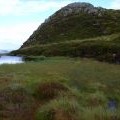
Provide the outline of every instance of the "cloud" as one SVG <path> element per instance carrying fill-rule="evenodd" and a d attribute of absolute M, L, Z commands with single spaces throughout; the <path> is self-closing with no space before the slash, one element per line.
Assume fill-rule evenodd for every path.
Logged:
<path fill-rule="evenodd" d="M 45 11 L 44 12 L 51 9 L 59 9 L 64 6 L 71 2 L 75 1 L 73 0 L 68 0 L 64 1 L 64 0 L 63 1 L 59 0 L 46 0 L 48 1 L 42 0 L 0 0 L 0 15 L 9 15 L 7 14 L 20 15 L 29 14 L 37 12 L 41 12 Z"/>
<path fill-rule="evenodd" d="M 16 49 L 21 46 L 23 42 L 28 39 L 28 37 L 32 34 L 35 29 L 38 29 L 36 28 L 40 25 L 40 21 L 39 23 L 35 22 L 36 23 L 31 22 L 29 23 L 24 23 L 13 25 L 6 26 L 2 27 L 0 27 L 0 42 L 1 46 L 0 47 L 4 46 L 2 45 L 6 46 L 4 45 L 8 46 L 8 45 L 12 47 L 10 48 L 16 48 Z M 4 49 L 9 49 L 7 48 L 6 48 Z"/>
<path fill-rule="evenodd" d="M 120 0 L 113 0 L 111 6 L 111 8 L 116 9 L 120 9 Z"/>
<path fill-rule="evenodd" d="M 6 14 L 11 13 L 16 5 L 17 5 L 18 1 L 19 0 L 0 0 L 0 15 L 2 15 Z"/>
<path fill-rule="evenodd" d="M 50 12 L 49 12 L 50 10 L 55 11 L 66 5 L 71 2 L 75 2 L 77 0 L 0 0 L 0 18 L 5 19 L 6 19 L 7 17 L 8 21 L 7 22 L 3 20 L 3 24 L 1 21 L 0 26 L 0 49 L 3 48 L 8 49 L 8 48 L 12 49 L 16 49 L 20 47 L 27 39 L 33 32 L 43 21 L 37 22 L 37 19 L 35 22 L 33 17 L 37 12 L 37 15 L 43 13 L 44 13 L 46 17 Z M 24 21 L 24 15 L 27 19 L 27 23 L 22 21 Z M 17 17 L 20 17 L 21 20 L 16 22 L 18 19 Z M 41 14 L 41 19 L 39 20 L 43 20 L 43 16 Z M 30 17 L 31 18 L 27 18 L 28 15 L 32 16 Z M 11 21 L 9 21 L 9 17 L 11 20 Z M 13 22 L 15 24 L 12 24 Z M 10 22 L 12 21 L 12 23 Z M 4 17 L 5 15 L 5 18 Z"/>

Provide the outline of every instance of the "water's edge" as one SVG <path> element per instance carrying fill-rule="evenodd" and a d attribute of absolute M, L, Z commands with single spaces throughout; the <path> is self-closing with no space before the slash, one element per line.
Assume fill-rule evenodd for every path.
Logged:
<path fill-rule="evenodd" d="M 22 56 L 15 56 L 5 55 L 1 55 L 0 58 L 0 64 L 13 64 L 24 63 L 24 60 Z"/>

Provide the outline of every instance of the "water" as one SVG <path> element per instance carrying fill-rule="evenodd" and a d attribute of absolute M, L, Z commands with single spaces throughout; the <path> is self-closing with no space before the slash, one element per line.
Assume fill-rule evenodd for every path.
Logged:
<path fill-rule="evenodd" d="M 16 56 L 0 56 L 0 64 L 12 64 L 23 63 L 24 62 L 22 57 Z"/>
<path fill-rule="evenodd" d="M 108 104 L 108 108 L 112 111 L 115 111 L 116 110 L 118 105 L 116 100 L 109 100 Z"/>

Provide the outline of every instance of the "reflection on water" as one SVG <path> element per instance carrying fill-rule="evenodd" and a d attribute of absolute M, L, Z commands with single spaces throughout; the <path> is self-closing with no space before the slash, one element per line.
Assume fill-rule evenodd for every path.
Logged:
<path fill-rule="evenodd" d="M 23 63 L 24 62 L 22 57 L 14 56 L 0 56 L 0 64 L 12 64 Z"/>

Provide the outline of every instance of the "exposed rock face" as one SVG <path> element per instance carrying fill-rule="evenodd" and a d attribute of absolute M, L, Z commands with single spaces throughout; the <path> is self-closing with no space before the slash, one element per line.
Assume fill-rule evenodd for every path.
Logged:
<path fill-rule="evenodd" d="M 91 4 L 87 3 L 76 2 L 74 3 L 68 4 L 68 5 L 59 10 L 54 14 L 47 19 L 46 19 L 44 23 L 41 24 L 38 28 L 29 38 L 23 45 L 21 48 L 27 47 L 39 44 L 43 44 L 51 42 L 58 42 L 63 40 L 78 39 L 94 37 L 106 34 L 110 34 L 115 32 L 120 31 L 120 29 L 111 30 L 112 26 L 118 27 L 116 26 L 120 23 L 116 18 L 113 22 L 113 20 L 115 17 L 113 18 L 112 14 L 117 11 L 112 10 L 108 10 L 100 7 L 95 7 Z M 110 24 L 111 26 L 109 26 Z"/>
<path fill-rule="evenodd" d="M 53 15 L 49 17 L 49 18 L 45 20 L 45 23 L 50 22 L 50 20 L 55 19 L 53 18 L 57 15 L 61 16 L 61 17 L 70 15 L 74 14 L 78 14 L 82 12 L 85 13 L 96 15 L 102 14 L 102 11 L 103 13 L 106 9 L 99 7 L 100 8 L 96 7 L 95 8 L 92 4 L 86 3 L 82 2 L 84 3 L 76 2 L 74 3 L 68 4 L 68 5 L 64 7 Z"/>

